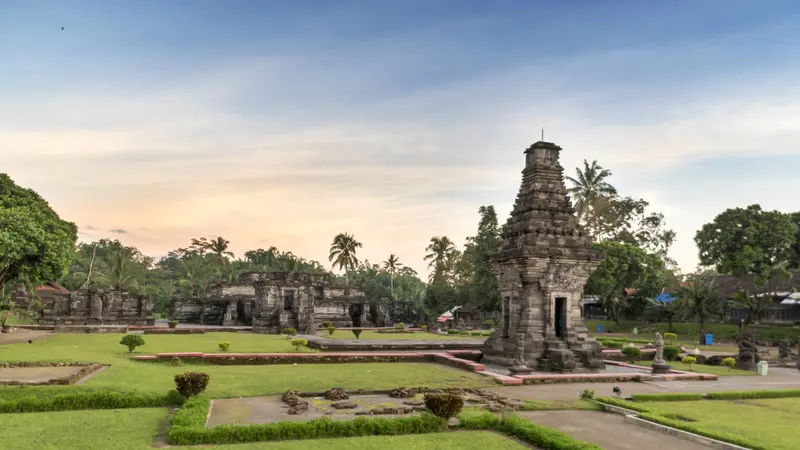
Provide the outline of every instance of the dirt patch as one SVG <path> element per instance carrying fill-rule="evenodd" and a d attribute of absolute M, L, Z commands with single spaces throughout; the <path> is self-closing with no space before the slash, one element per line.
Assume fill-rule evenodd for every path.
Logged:
<path fill-rule="evenodd" d="M 557 429 L 566 433 L 577 439 L 595 444 L 607 450 L 621 450 L 658 449 L 709 450 L 706 446 L 653 430 L 625 422 L 623 416 L 609 413 L 585 411 L 542 411 L 540 412 L 518 412 L 520 416 L 527 418 L 540 425 Z"/>

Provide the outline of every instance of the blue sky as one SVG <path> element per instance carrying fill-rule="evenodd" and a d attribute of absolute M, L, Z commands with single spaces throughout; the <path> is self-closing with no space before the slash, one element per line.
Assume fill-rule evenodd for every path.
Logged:
<path fill-rule="evenodd" d="M 460 243 L 476 230 L 478 206 L 493 203 L 505 219 L 518 190 L 524 149 L 538 139 L 543 126 L 546 139 L 563 146 L 562 163 L 569 175 L 584 157 L 613 170 L 612 181 L 624 195 L 647 198 L 679 234 L 672 255 L 686 272 L 696 266 L 695 231 L 724 209 L 754 203 L 786 211 L 800 210 L 793 186 L 800 158 L 800 3 L 793 1 L 501 1 L 435 0 L 373 1 L 65 1 L 0 0 L 0 168 L 19 183 L 35 188 L 66 218 L 80 224 L 82 240 L 113 235 L 155 256 L 201 235 L 223 235 L 237 251 L 272 245 L 324 262 L 332 235 L 347 230 L 364 243 L 363 256 L 377 263 L 392 253 L 422 272 L 424 249 L 432 235 L 447 235 Z"/>

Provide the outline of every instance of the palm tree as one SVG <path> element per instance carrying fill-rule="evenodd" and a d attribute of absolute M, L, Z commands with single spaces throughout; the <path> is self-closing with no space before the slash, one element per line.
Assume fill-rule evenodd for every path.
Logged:
<path fill-rule="evenodd" d="M 704 342 L 705 324 L 708 319 L 719 312 L 722 302 L 713 278 L 699 274 L 694 274 L 689 277 L 687 282 L 682 285 L 677 291 L 678 303 L 676 307 L 685 318 L 696 319 L 700 325 L 700 334 L 699 339 L 701 346 Z"/>
<path fill-rule="evenodd" d="M 105 266 L 103 270 L 97 270 L 98 277 L 105 280 L 112 289 L 123 291 L 136 287 L 137 276 L 141 273 L 143 268 L 141 263 L 137 261 L 138 252 L 132 248 L 128 247 L 122 247 L 104 255 L 103 261 Z"/>
<path fill-rule="evenodd" d="M 359 262 L 356 256 L 357 248 L 361 248 L 362 244 L 355 239 L 354 236 L 347 233 L 341 233 L 336 235 L 331 245 L 329 253 L 329 259 L 332 263 L 333 267 L 338 267 L 345 270 L 345 281 L 348 282 L 347 271 L 355 269 Z"/>
<path fill-rule="evenodd" d="M 212 253 L 217 255 L 221 259 L 228 257 L 234 258 L 234 254 L 228 250 L 230 242 L 219 235 L 218 237 L 210 241 L 205 245 L 206 249 Z"/>
<path fill-rule="evenodd" d="M 434 269 L 431 275 L 431 279 L 436 280 L 440 280 L 443 275 L 447 272 L 448 263 L 452 260 L 454 252 L 456 252 L 454 243 L 446 236 L 439 237 L 435 236 L 431 238 L 430 244 L 426 248 L 427 253 L 423 260 L 430 260 L 428 267 Z"/>
<path fill-rule="evenodd" d="M 390 277 L 390 292 L 393 299 L 394 297 L 394 293 L 393 278 L 397 271 L 401 268 L 402 264 L 399 260 L 395 254 L 390 254 L 389 258 L 383 263 L 383 268 L 389 273 Z"/>
<path fill-rule="evenodd" d="M 612 197 L 616 195 L 618 191 L 612 185 L 604 180 L 612 174 L 610 170 L 604 169 L 594 160 L 590 165 L 585 159 L 583 162 L 583 170 L 576 168 L 576 179 L 568 176 L 565 178 L 574 185 L 566 190 L 573 198 L 577 215 L 579 221 L 589 210 L 593 208 L 596 201 L 602 197 Z"/>

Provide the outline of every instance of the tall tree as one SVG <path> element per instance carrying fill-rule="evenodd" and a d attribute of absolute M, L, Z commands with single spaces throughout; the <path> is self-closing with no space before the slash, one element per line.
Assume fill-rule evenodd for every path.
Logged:
<path fill-rule="evenodd" d="M 663 260 L 656 255 L 650 254 L 636 246 L 615 242 L 594 243 L 594 248 L 600 251 L 603 255 L 603 260 L 587 281 L 585 289 L 587 294 L 598 296 L 607 312 L 619 329 L 621 313 L 634 298 L 647 298 L 655 296 L 661 289 L 663 285 L 663 276 L 665 269 Z M 631 293 L 626 293 L 625 289 L 632 289 Z"/>
<path fill-rule="evenodd" d="M 800 269 L 800 212 L 795 212 L 790 214 L 790 218 L 797 229 L 798 230 L 795 236 L 794 243 L 792 247 L 792 256 L 789 262 L 789 268 Z"/>
<path fill-rule="evenodd" d="M 426 253 L 424 260 L 429 261 L 428 267 L 434 270 L 430 274 L 431 283 L 436 284 L 446 283 L 457 253 L 454 243 L 446 236 L 435 236 L 431 238 L 430 243 L 426 248 Z"/>
<path fill-rule="evenodd" d="M 7 174 L 0 172 L 0 289 L 8 282 L 23 282 L 31 284 L 55 280 L 62 276 L 69 264 L 77 238 L 77 228 L 75 224 L 61 219 L 45 200 L 33 190 L 17 186 Z"/>
<path fill-rule="evenodd" d="M 681 286 L 677 292 L 677 306 L 685 318 L 698 321 L 700 325 L 700 332 L 699 341 L 701 345 L 704 343 L 705 325 L 708 320 L 721 311 L 722 302 L 720 297 L 713 277 L 708 276 L 701 274 L 694 274 L 688 277 L 688 281 Z"/>
<path fill-rule="evenodd" d="M 333 263 L 333 266 L 345 271 L 345 281 L 348 283 L 347 272 L 355 269 L 359 262 L 356 255 L 357 249 L 362 247 L 362 243 L 357 241 L 353 235 L 346 233 L 341 233 L 335 236 L 329 251 L 329 261 Z"/>
<path fill-rule="evenodd" d="M 590 165 L 585 159 L 583 162 L 583 168 L 576 168 L 576 177 L 564 177 L 573 185 L 566 190 L 572 197 L 579 222 L 587 212 L 592 209 L 599 198 L 604 197 L 612 197 L 617 195 L 616 189 L 605 180 L 612 175 L 611 171 L 600 166 L 595 159 Z"/>
<path fill-rule="evenodd" d="M 398 270 L 402 267 L 402 263 L 400 263 L 398 258 L 395 254 L 391 254 L 383 264 L 383 268 L 389 273 L 390 277 L 390 293 L 393 299 L 394 297 L 394 277 Z"/>
<path fill-rule="evenodd" d="M 717 215 L 713 221 L 704 225 L 696 234 L 695 241 L 698 247 L 701 267 L 715 267 L 718 272 L 740 277 L 751 276 L 757 287 L 767 286 L 769 291 L 773 291 L 771 284 L 785 275 L 787 263 L 791 262 L 794 254 L 793 248 L 796 243 L 798 229 L 789 215 L 776 211 L 765 211 L 757 204 L 742 208 L 729 209 Z"/>

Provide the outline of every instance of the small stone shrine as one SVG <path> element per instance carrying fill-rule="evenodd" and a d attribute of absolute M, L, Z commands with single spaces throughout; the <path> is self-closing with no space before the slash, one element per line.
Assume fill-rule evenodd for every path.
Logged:
<path fill-rule="evenodd" d="M 503 243 L 491 261 L 493 271 L 497 277 L 502 297 L 502 317 L 497 329 L 487 340 L 483 349 L 483 360 L 489 363 L 518 367 L 536 366 L 539 371 L 569 372 L 604 368 L 600 346 L 589 334 L 582 320 L 580 307 L 584 284 L 600 262 L 600 254 L 591 248 L 592 239 L 581 230 L 567 194 L 559 159 L 560 147 L 552 143 L 539 141 L 525 151 L 526 164 L 522 174 L 522 182 L 514 207 L 503 234 Z"/>

